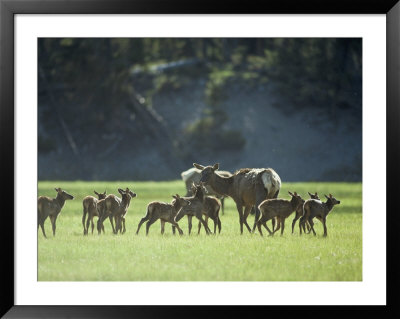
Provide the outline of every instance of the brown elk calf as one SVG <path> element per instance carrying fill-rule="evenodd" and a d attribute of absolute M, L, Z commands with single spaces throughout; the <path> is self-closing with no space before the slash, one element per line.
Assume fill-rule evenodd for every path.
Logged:
<path fill-rule="evenodd" d="M 302 199 L 296 192 L 292 193 L 289 190 L 288 194 L 292 196 L 291 200 L 279 199 L 272 199 L 264 200 L 258 207 L 260 211 L 261 215 L 260 219 L 257 222 L 257 227 L 261 236 L 263 235 L 261 229 L 261 224 L 266 228 L 270 235 L 272 235 L 281 228 L 281 235 L 283 235 L 285 219 L 293 212 L 302 204 Z M 273 218 L 277 218 L 278 222 L 278 227 L 272 232 L 270 231 L 265 222 Z"/>
<path fill-rule="evenodd" d="M 205 221 L 208 227 L 208 218 L 212 219 L 214 223 L 214 234 L 216 234 L 216 229 L 218 225 L 218 232 L 221 233 L 221 222 L 219 217 L 219 213 L 221 206 L 221 202 L 217 198 L 210 196 L 206 196 L 205 191 L 206 193 L 206 188 L 203 187 L 203 185 L 194 185 L 193 183 L 192 192 L 195 197 L 203 202 L 203 215 L 205 215 Z M 199 235 L 202 223 L 199 221 L 198 228 L 198 233 Z"/>
<path fill-rule="evenodd" d="M 190 205 L 188 205 L 182 208 L 176 215 L 174 220 L 177 222 L 186 215 L 187 217 L 188 215 L 189 236 L 190 235 L 192 226 L 192 217 L 195 216 L 204 227 L 206 231 L 206 233 L 208 236 L 211 232 L 207 224 L 203 218 L 203 214 L 204 208 L 203 200 L 201 197 L 201 199 L 195 196 L 190 196 L 192 197 L 183 197 L 190 202 Z M 174 228 L 173 231 L 174 233 Z"/>
<path fill-rule="evenodd" d="M 297 208 L 295 218 L 293 219 L 292 226 L 292 235 L 294 232 L 294 228 L 297 220 L 303 216 L 303 206 L 305 201 L 306 200 L 302 199 L 302 204 Z M 318 195 L 316 191 L 315 194 L 308 193 L 311 199 L 321 200 L 320 199 Z M 310 232 L 312 230 L 307 222 L 307 227 Z M 304 230 L 305 232 L 305 227 Z M 299 223 L 300 225 L 300 222 Z"/>
<path fill-rule="evenodd" d="M 106 218 L 110 218 L 110 221 L 112 225 L 113 231 L 116 235 L 120 230 L 120 233 L 125 233 L 126 229 L 125 224 L 125 218 L 131 199 L 137 196 L 137 195 L 128 189 L 127 187 L 126 190 L 118 189 L 118 191 L 122 197 L 121 199 L 113 194 L 108 195 L 105 199 L 98 201 L 97 206 L 99 217 L 97 224 L 97 229 L 99 234 L 101 234 L 103 223 Z M 115 224 L 115 228 L 114 230 L 113 220 L 114 218 Z"/>
<path fill-rule="evenodd" d="M 182 230 L 174 219 L 176 215 L 182 208 L 190 204 L 190 202 L 177 194 L 171 196 L 175 199 L 171 203 L 167 203 L 156 201 L 152 202 L 148 204 L 146 214 L 140 221 L 137 228 L 136 235 L 138 235 L 140 229 L 142 224 L 147 221 L 146 226 L 146 235 L 148 235 L 149 229 L 151 225 L 159 219 L 161 220 L 161 234 L 164 234 L 165 228 L 165 222 L 171 223 L 175 227 L 178 229 L 180 235 L 184 235 Z"/>
<path fill-rule="evenodd" d="M 56 228 L 56 220 L 62 209 L 64 205 L 66 200 L 72 200 L 74 197 L 61 189 L 62 188 L 55 188 L 57 194 L 56 198 L 52 198 L 44 196 L 40 196 L 38 199 L 38 228 L 41 227 L 44 237 L 47 238 L 44 228 L 44 223 L 48 216 L 49 217 L 52 225 L 53 236 L 55 236 Z"/>
<path fill-rule="evenodd" d="M 88 235 L 89 223 L 91 223 L 91 227 L 92 233 L 93 235 L 94 226 L 93 219 L 95 216 L 99 216 L 97 209 L 97 204 L 98 200 L 102 200 L 102 199 L 106 198 L 106 191 L 103 193 L 97 193 L 95 190 L 94 192 L 98 197 L 98 199 L 92 196 L 86 196 L 83 200 L 83 213 L 82 222 L 84 230 L 84 235 Z M 102 228 L 104 234 L 104 225 Z M 87 217 L 87 222 L 86 219 L 86 215 Z"/>
<path fill-rule="evenodd" d="M 317 235 L 313 227 L 314 224 L 312 220 L 315 217 L 322 222 L 324 229 L 324 237 L 327 236 L 326 219 L 329 212 L 333 209 L 334 205 L 340 204 L 340 201 L 333 197 L 330 193 L 329 196 L 324 195 L 328 201 L 322 202 L 314 199 L 310 199 L 305 202 L 303 208 L 303 215 L 300 220 L 300 224 L 304 230 L 304 225 L 307 221 L 310 225 L 312 231 L 314 235 Z M 300 226 L 300 235 L 302 229 Z"/>

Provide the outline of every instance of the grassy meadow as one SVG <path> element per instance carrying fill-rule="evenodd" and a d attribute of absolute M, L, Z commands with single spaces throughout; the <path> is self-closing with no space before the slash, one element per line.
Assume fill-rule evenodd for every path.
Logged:
<path fill-rule="evenodd" d="M 289 199 L 288 190 L 300 193 L 303 198 L 308 198 L 307 191 L 313 192 L 317 191 L 322 199 L 323 194 L 332 193 L 340 202 L 327 217 L 328 237 L 324 238 L 322 224 L 315 219 L 316 238 L 312 234 L 300 235 L 297 221 L 294 234 L 290 234 L 294 213 L 286 219 L 284 235 L 280 237 L 280 232 L 269 238 L 263 228 L 264 237 L 259 236 L 258 232 L 250 235 L 244 226 L 244 233 L 240 236 L 239 219 L 234 202 L 229 198 L 225 200 L 225 215 L 221 214 L 222 234 L 207 236 L 203 230 L 197 235 L 197 219 L 193 219 L 192 235 L 188 236 L 187 218 L 183 218 L 179 223 L 184 232 L 184 236 L 172 235 L 171 224 L 166 224 L 165 235 L 160 235 L 160 221 L 154 223 L 150 228 L 149 236 L 145 237 L 145 224 L 142 225 L 139 235 L 135 235 L 139 221 L 145 215 L 147 203 L 156 200 L 171 202 L 171 194 L 185 195 L 184 183 L 180 180 L 168 182 L 95 182 L 39 181 L 38 186 L 38 195 L 56 197 L 55 187 L 61 187 L 76 198 L 67 202 L 57 220 L 56 237 L 52 236 L 50 219 L 45 220 L 45 228 L 48 239 L 43 238 L 41 230 L 38 231 L 38 281 L 45 281 L 362 281 L 362 183 L 283 183 L 279 198 Z M 128 187 L 136 193 L 137 197 L 132 199 L 126 219 L 126 234 L 113 235 L 108 218 L 104 223 L 106 234 L 99 236 L 95 227 L 93 235 L 83 236 L 82 215 L 82 199 L 88 195 L 93 195 L 93 190 L 119 195 L 117 187 L 123 188 Z M 250 215 L 247 221 L 252 228 L 254 216 Z M 213 221 L 208 224 L 213 231 Z"/>

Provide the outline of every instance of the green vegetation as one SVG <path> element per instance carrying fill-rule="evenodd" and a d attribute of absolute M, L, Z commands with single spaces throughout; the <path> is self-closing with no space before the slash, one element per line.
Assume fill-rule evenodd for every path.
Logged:
<path fill-rule="evenodd" d="M 159 221 L 153 224 L 147 238 L 144 226 L 137 237 L 135 234 L 138 223 L 145 213 L 147 204 L 152 200 L 171 201 L 171 194 L 185 194 L 183 181 L 165 182 L 91 182 L 41 181 L 38 185 L 38 195 L 55 196 L 54 187 L 60 187 L 76 197 L 73 201 L 67 201 L 57 221 L 57 230 L 56 237 L 51 236 L 51 227 L 48 219 L 45 224 L 48 240 L 44 239 L 40 230 L 38 234 L 38 280 L 43 281 L 362 281 L 362 183 L 284 183 L 279 197 L 288 198 L 287 190 L 299 192 L 303 196 L 309 191 L 316 191 L 321 195 L 329 192 L 342 201 L 329 216 L 327 221 L 328 237 L 322 238 L 323 229 L 320 222 L 315 221 L 316 237 L 309 235 L 299 236 L 298 225 L 296 223 L 295 234 L 291 234 L 292 215 L 286 220 L 284 236 L 261 237 L 257 234 L 239 234 L 238 214 L 232 200 L 226 199 L 225 215 L 221 216 L 222 226 L 222 234 L 215 236 L 206 236 L 203 229 L 198 237 L 197 232 L 197 221 L 195 221 L 191 236 L 187 236 L 187 222 L 184 218 L 180 223 L 185 235 L 181 237 L 172 235 L 171 227 L 166 227 L 166 234 L 161 237 Z M 117 188 L 128 186 L 139 195 L 131 201 L 126 221 L 127 232 L 123 235 L 113 235 L 108 221 L 105 222 L 106 235 L 98 236 L 96 230 L 94 234 L 84 237 L 82 223 L 82 200 L 86 195 L 93 194 L 93 190 L 117 194 Z M 249 216 L 249 225 L 253 224 L 253 216 Z"/>

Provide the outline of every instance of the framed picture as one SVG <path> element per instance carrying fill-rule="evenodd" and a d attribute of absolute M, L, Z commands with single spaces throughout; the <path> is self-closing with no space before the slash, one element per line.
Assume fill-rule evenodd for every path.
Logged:
<path fill-rule="evenodd" d="M 214 4 L 192 5 L 178 1 L 158 2 L 106 1 L 51 1 L 45 2 L 1 1 L 1 145 L 2 182 L 7 185 L 2 194 L 9 199 L 3 215 L 3 260 L 8 260 L 3 265 L 2 289 L 3 293 L 1 313 L 10 318 L 25 317 L 147 317 L 165 315 L 188 315 L 213 311 L 217 314 L 226 313 L 226 308 L 193 307 L 216 305 L 325 305 L 334 306 L 338 314 L 359 313 L 360 309 L 340 307 L 346 305 L 386 305 L 391 312 L 396 311 L 394 302 L 393 253 L 393 231 L 396 215 L 384 214 L 383 209 L 395 212 L 393 184 L 397 174 L 398 152 L 394 146 L 399 128 L 399 27 L 400 5 L 395 1 L 360 3 L 354 0 L 344 7 L 332 2 L 317 5 L 311 1 L 303 1 L 301 8 L 293 1 L 265 5 L 250 4 L 245 8 L 234 6 L 227 8 Z M 100 38 L 127 39 L 131 38 L 152 39 L 190 38 L 199 40 L 199 47 L 203 48 L 202 39 L 226 39 L 224 49 L 217 52 L 210 43 L 208 49 L 216 54 L 235 54 L 229 50 L 230 40 L 279 38 L 296 39 L 356 39 L 344 45 L 351 52 L 353 61 L 362 60 L 362 96 L 351 100 L 362 108 L 362 157 L 358 174 L 362 177 L 362 215 L 362 270 L 350 279 L 338 276 L 340 282 L 328 282 L 332 279 L 301 279 L 274 281 L 260 277 L 237 282 L 237 277 L 228 277 L 221 282 L 200 278 L 200 282 L 178 282 L 175 277 L 168 282 L 159 283 L 156 277 L 133 283 L 124 276 L 111 277 L 106 284 L 91 277 L 86 281 L 77 277 L 43 276 L 38 265 L 32 265 L 32 261 L 38 262 L 37 229 L 29 224 L 34 222 L 32 200 L 36 203 L 40 190 L 37 185 L 46 165 L 38 163 L 38 140 L 40 133 L 37 105 L 41 100 L 40 94 L 45 94 L 47 99 L 53 99 L 46 86 L 47 76 L 52 72 L 46 64 L 46 59 L 54 58 L 53 63 L 59 58 L 41 54 L 40 47 L 52 46 L 51 39 L 65 39 L 63 46 L 68 47 L 86 39 Z M 79 150 L 75 150 L 71 129 L 62 119 L 55 124 L 69 145 L 69 151 L 79 157 Z M 159 90 L 168 90 L 181 84 L 159 76 L 154 80 Z M 250 68 L 240 75 L 247 81 L 268 81 Z M 224 69 L 214 73 L 217 82 L 228 77 L 229 70 Z M 294 314 L 309 311 L 308 307 L 291 307 L 284 309 Z M 255 51 L 263 51 L 265 42 L 251 41 Z M 39 147 L 50 147 L 57 138 L 39 141 Z M 115 145 L 102 149 L 102 157 L 116 151 Z M 251 60 L 254 65 L 266 62 L 272 51 L 265 53 L 267 58 Z M 331 112 L 345 112 L 347 101 Z M 329 92 L 329 87 L 324 94 L 336 97 L 340 90 Z M 243 59 L 239 49 L 232 61 Z M 207 111 L 222 115 L 221 110 L 217 107 Z M 270 47 L 285 47 L 279 42 L 271 42 Z M 228 140 L 240 144 L 240 135 Z M 278 313 L 282 308 L 273 307 L 266 310 Z M 169 305 L 194 305 L 191 307 L 170 307 Z M 313 291 L 319 291 L 318 295 L 308 300 Z M 221 132 L 222 137 L 236 132 Z M 71 169 L 71 179 L 78 179 Z M 101 176 L 91 172 L 91 179 Z M 374 217 L 377 210 L 381 210 L 379 218 Z M 318 99 L 317 93 L 313 92 L 311 98 Z M 386 74 L 384 66 L 386 42 Z M 341 86 L 350 85 L 343 79 Z M 339 172 L 332 170 L 330 178 Z M 143 96 L 136 94 L 139 102 Z M 96 118 L 103 125 L 105 120 Z M 133 73 L 141 70 L 132 68 Z M 386 95 L 386 109 L 383 101 Z M 286 109 L 288 113 L 297 111 Z"/>

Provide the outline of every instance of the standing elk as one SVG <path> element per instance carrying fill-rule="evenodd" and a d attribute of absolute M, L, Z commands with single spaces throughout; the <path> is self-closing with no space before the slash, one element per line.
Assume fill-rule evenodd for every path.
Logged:
<path fill-rule="evenodd" d="M 44 237 L 47 238 L 44 228 L 44 223 L 48 216 L 49 217 L 52 225 L 53 236 L 55 236 L 56 228 L 56 220 L 62 209 L 64 205 L 66 200 L 72 200 L 74 197 L 61 189 L 62 188 L 55 188 L 57 194 L 56 198 L 52 198 L 44 196 L 40 196 L 38 199 L 38 228 L 41 227 Z"/>
<path fill-rule="evenodd" d="M 94 192 L 98 197 L 98 199 L 92 196 L 86 196 L 83 200 L 83 213 L 82 222 L 84 230 L 84 235 L 88 234 L 89 227 L 89 223 L 91 223 L 91 227 L 92 233 L 93 235 L 94 226 L 93 219 L 95 216 L 99 216 L 97 209 L 97 204 L 98 200 L 102 200 L 102 199 L 106 198 L 106 191 L 103 193 L 97 193 L 95 190 Z M 104 225 L 102 228 L 104 234 Z M 86 215 L 87 217 L 87 222 L 86 219 Z"/>
<path fill-rule="evenodd" d="M 324 237 L 328 236 L 327 235 L 326 219 L 329 212 L 333 209 L 334 205 L 340 204 L 340 201 L 333 197 L 330 193 L 329 196 L 324 195 L 328 201 L 322 202 L 314 199 L 310 199 L 305 202 L 303 208 L 303 215 L 300 221 L 300 235 L 303 227 L 304 230 L 304 225 L 307 221 L 310 225 L 311 229 L 315 237 L 316 233 L 313 227 L 314 224 L 312 220 L 315 217 L 322 222 L 324 229 Z"/>
<path fill-rule="evenodd" d="M 193 167 L 181 173 L 182 180 L 184 181 L 186 188 L 187 192 L 185 196 L 185 197 L 189 197 L 193 195 L 192 184 L 196 184 L 196 185 L 200 183 L 201 175 L 201 170 L 197 168 Z M 213 196 L 217 198 L 221 201 L 222 214 L 224 214 L 224 200 L 226 196 L 220 194 L 215 191 L 210 185 L 206 185 L 206 190 L 208 195 Z M 217 174 L 224 177 L 228 177 L 233 176 L 231 175 L 233 174 L 228 171 L 218 171 Z"/>
<path fill-rule="evenodd" d="M 257 222 L 260 216 L 259 205 L 264 199 L 277 198 L 281 185 L 281 180 L 277 173 L 272 168 L 255 169 L 245 168 L 235 172 L 231 177 L 222 177 L 215 172 L 219 169 L 219 163 L 212 166 L 204 166 L 194 163 L 193 166 L 201 170 L 201 180 L 205 185 L 209 185 L 218 193 L 232 198 L 235 202 L 239 215 L 240 231 L 243 235 L 243 224 L 246 226 L 249 232 L 254 232 Z M 252 230 L 247 222 L 247 218 L 254 204 L 256 207 L 255 222 Z M 244 214 L 242 208 L 245 207 Z"/>
<path fill-rule="evenodd" d="M 221 222 L 219 217 L 219 213 L 221 206 L 221 202 L 217 198 L 210 196 L 205 195 L 206 190 L 201 184 L 197 185 L 193 184 L 192 189 L 194 196 L 203 202 L 203 215 L 205 215 L 205 222 L 208 227 L 208 218 L 212 219 L 214 223 L 214 234 L 216 234 L 216 229 L 218 225 L 218 232 L 221 233 Z M 198 233 L 199 235 L 202 223 L 199 221 L 198 228 Z"/>
<path fill-rule="evenodd" d="M 97 230 L 100 235 L 102 229 L 104 220 L 108 217 L 112 217 L 110 219 L 113 229 L 113 233 L 117 234 L 119 230 L 122 234 L 126 232 L 125 223 L 125 217 L 127 213 L 130 204 L 131 198 L 138 196 L 128 189 L 127 187 L 126 190 L 118 189 L 118 191 L 121 195 L 122 199 L 112 194 L 108 195 L 105 199 L 99 200 L 97 204 L 98 214 L 99 212 L 99 218 L 97 222 Z M 113 224 L 112 219 L 114 219 L 115 223 L 115 230 Z M 121 229 L 123 225 L 123 230 Z"/>
<path fill-rule="evenodd" d="M 302 199 L 302 204 L 297 208 L 295 218 L 293 219 L 292 226 L 292 235 L 294 232 L 294 228 L 297 220 L 303 216 L 303 206 L 305 201 L 306 200 Z M 319 196 L 318 195 L 316 191 L 315 194 L 311 194 L 309 191 L 308 193 L 311 199 L 320 200 Z M 311 230 L 311 228 L 307 221 L 307 227 L 310 232 Z M 304 231 L 305 233 L 305 229 L 304 227 Z M 299 223 L 300 225 L 300 222 Z"/>
<path fill-rule="evenodd" d="M 268 199 L 263 201 L 258 207 L 261 213 L 261 217 L 257 222 L 257 227 L 261 236 L 263 236 L 261 226 L 264 226 L 271 236 L 281 228 L 281 235 L 283 235 L 284 228 L 285 224 L 285 220 L 290 214 L 298 209 L 302 205 L 303 201 L 302 199 L 296 192 L 292 193 L 289 191 L 289 195 L 292 196 L 291 200 L 279 199 Z M 276 229 L 271 232 L 266 224 L 267 221 L 274 218 L 277 218 L 278 224 Z"/>
<path fill-rule="evenodd" d="M 165 222 L 171 223 L 175 227 L 178 229 L 180 235 L 184 235 L 182 230 L 174 219 L 177 214 L 183 208 L 191 203 L 177 194 L 171 196 L 175 199 L 170 203 L 166 203 L 157 201 L 152 202 L 148 204 L 146 214 L 140 221 L 137 228 L 136 235 L 138 235 L 140 229 L 143 223 L 147 221 L 146 226 L 146 236 L 148 235 L 149 229 L 151 225 L 159 219 L 161 220 L 161 234 L 164 234 L 165 228 Z"/>

